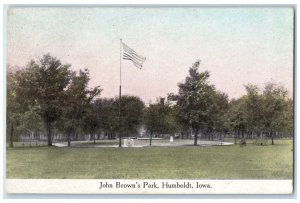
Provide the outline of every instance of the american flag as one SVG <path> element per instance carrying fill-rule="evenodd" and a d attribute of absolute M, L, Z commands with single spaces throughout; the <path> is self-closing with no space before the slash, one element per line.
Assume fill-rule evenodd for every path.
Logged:
<path fill-rule="evenodd" d="M 132 62 L 137 68 L 141 69 L 144 62 L 145 62 L 146 58 L 147 57 L 144 57 L 138 54 L 132 49 L 129 46 L 122 42 L 123 48 L 123 59 L 126 60 L 131 60 Z"/>

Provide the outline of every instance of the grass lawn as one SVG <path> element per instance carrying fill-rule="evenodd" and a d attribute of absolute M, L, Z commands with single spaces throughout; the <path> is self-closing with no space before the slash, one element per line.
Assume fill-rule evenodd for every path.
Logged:
<path fill-rule="evenodd" d="M 7 148 L 6 160 L 7 164 L 6 170 L 7 174 L 7 178 L 47 178 L 51 179 L 55 178 L 60 179 L 66 178 L 71 179 L 176 179 L 292 179 L 293 175 L 293 147 L 292 140 L 275 140 L 275 145 L 259 146 L 251 144 L 241 148 L 239 145 L 225 146 L 201 147 L 155 147 L 133 148 L 70 148 L 48 147 L 45 146 L 28 148 L 28 147 Z"/>

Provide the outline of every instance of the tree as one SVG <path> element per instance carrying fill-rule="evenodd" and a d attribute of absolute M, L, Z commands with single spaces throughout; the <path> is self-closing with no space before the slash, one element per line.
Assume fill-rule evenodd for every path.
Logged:
<path fill-rule="evenodd" d="M 119 137 L 119 147 L 121 147 L 121 142 L 122 134 L 136 133 L 137 131 L 137 127 L 142 123 L 143 119 L 143 110 L 145 106 L 143 101 L 138 97 L 134 96 L 124 95 L 121 98 L 121 126 L 118 126 L 118 131 L 120 132 Z M 115 98 L 114 101 L 114 108 L 118 113 L 119 105 L 119 98 Z"/>
<path fill-rule="evenodd" d="M 283 117 L 285 118 L 286 124 L 287 125 L 283 126 L 283 130 L 289 132 L 290 136 L 292 136 L 294 127 L 294 108 L 293 99 L 289 98 L 287 98 L 287 102 L 286 100 L 287 106 L 285 113 L 284 111 Z"/>
<path fill-rule="evenodd" d="M 152 143 L 152 138 L 153 134 L 164 134 L 171 133 L 175 132 L 176 126 L 177 128 L 175 118 L 173 114 L 171 113 L 175 113 L 169 103 L 165 103 L 164 98 L 160 98 L 157 103 L 153 104 L 150 104 L 149 107 L 145 108 L 144 113 L 144 123 L 146 127 L 150 134 L 150 146 Z"/>
<path fill-rule="evenodd" d="M 200 65 L 200 61 L 198 59 L 192 66 L 189 70 L 189 74 L 186 78 L 184 83 L 179 83 L 178 87 L 179 87 L 178 95 L 174 95 L 170 94 L 169 97 L 171 100 L 176 101 L 179 108 L 179 115 L 184 123 L 190 127 L 191 127 L 194 133 L 194 145 L 197 145 L 198 134 L 200 130 L 204 132 L 210 130 L 211 126 L 212 119 L 211 114 L 215 112 L 216 108 L 216 103 L 214 103 L 214 98 L 215 100 L 217 94 L 214 86 L 209 84 L 208 80 L 209 76 L 209 72 L 205 71 L 200 73 L 198 69 Z"/>
<path fill-rule="evenodd" d="M 168 113 L 167 119 L 170 124 L 171 129 L 171 133 L 178 133 L 180 134 L 182 139 L 188 133 L 189 135 L 190 131 L 190 127 L 180 115 L 180 110 L 179 106 L 175 103 L 175 105 L 172 101 L 174 100 L 174 96 L 173 94 L 169 94 L 168 97 L 168 104 L 169 104 L 171 109 L 169 115 Z"/>
<path fill-rule="evenodd" d="M 71 146 L 71 135 L 74 134 L 76 129 L 80 126 L 90 132 L 94 132 L 95 124 L 99 124 L 98 123 L 94 114 L 92 103 L 93 99 L 100 94 L 101 90 L 98 86 L 94 88 L 88 88 L 88 83 L 90 79 L 89 72 L 86 68 L 85 70 L 80 70 L 78 75 L 74 72 L 72 75 L 70 84 L 64 92 L 64 100 L 62 112 L 60 120 L 61 120 L 61 127 L 64 132 L 67 133 L 68 146 Z"/>
<path fill-rule="evenodd" d="M 256 133 L 258 137 L 260 133 L 264 130 L 263 121 L 262 123 L 263 113 L 263 98 L 261 94 L 259 93 L 259 89 L 256 85 L 250 84 L 246 85 L 245 86 L 247 93 L 244 98 L 244 105 L 246 116 L 247 123 L 249 130 Z"/>
<path fill-rule="evenodd" d="M 17 124 L 15 130 L 16 134 L 20 135 L 23 134 L 29 134 L 34 137 L 38 134 L 44 130 L 43 123 L 43 121 L 39 114 L 37 112 L 38 107 L 37 106 L 33 106 L 27 111 L 20 113 L 18 113 L 16 118 Z"/>
<path fill-rule="evenodd" d="M 96 140 L 96 136 L 95 135 L 98 129 L 100 128 L 101 124 L 99 120 L 99 117 L 97 116 L 96 107 L 94 104 L 90 104 L 89 106 L 86 106 L 86 110 L 85 114 L 83 118 L 83 128 L 85 132 L 89 133 L 92 139 L 94 144 L 96 143 L 95 138 Z"/>
<path fill-rule="evenodd" d="M 15 96 L 16 98 L 15 88 L 16 90 L 15 86 L 16 84 L 14 74 L 12 71 L 12 70 L 8 65 L 7 70 L 7 84 L 6 95 L 7 99 L 6 112 L 6 122 L 7 120 L 6 127 L 6 135 L 10 135 L 9 136 L 7 140 L 9 140 L 9 146 L 12 147 L 14 146 L 13 141 L 14 143 L 14 130 L 16 118 L 16 109 L 15 107 L 17 106 Z"/>
<path fill-rule="evenodd" d="M 208 120 L 206 122 L 208 123 L 206 131 L 210 133 L 213 132 L 219 132 L 223 133 L 225 131 L 224 116 L 227 111 L 229 107 L 227 94 L 223 93 L 219 91 L 212 91 L 210 97 L 211 104 L 207 110 L 208 118 Z"/>
<path fill-rule="evenodd" d="M 175 135 L 174 134 L 177 132 L 181 131 L 185 131 L 187 130 L 186 126 L 182 123 L 180 121 L 179 113 L 179 109 L 177 105 L 172 105 L 169 103 L 167 103 L 168 111 L 168 112 L 165 119 L 166 119 L 166 124 L 167 122 L 166 128 L 167 133 Z"/>
<path fill-rule="evenodd" d="M 123 95 L 121 99 L 121 131 L 124 133 L 136 133 L 137 127 L 142 123 L 143 119 L 143 110 L 145 106 L 144 102 L 138 97 L 136 96 Z M 114 104 L 115 108 L 113 109 L 118 109 L 116 108 L 119 104 L 119 98 L 116 98 Z"/>
<path fill-rule="evenodd" d="M 22 70 L 22 73 L 18 80 L 19 83 L 17 91 L 17 95 L 21 98 L 26 98 L 27 105 L 23 105 L 29 108 L 33 106 L 37 106 L 37 112 L 42 118 L 46 127 L 48 143 L 50 147 L 52 144 L 52 131 L 54 123 L 58 120 L 62 113 L 62 104 L 64 104 L 65 94 L 64 89 L 69 85 L 72 75 L 69 69 L 70 65 L 62 65 L 60 61 L 56 58 L 51 56 L 50 54 L 46 54 L 41 58 L 37 61 L 32 60 L 28 65 L 25 70 Z"/>
<path fill-rule="evenodd" d="M 98 123 L 99 121 L 99 128 L 104 131 L 105 135 L 106 135 L 110 138 L 111 138 L 113 133 L 116 133 L 119 127 L 118 112 L 118 106 L 115 105 L 115 100 L 112 98 L 99 98 L 95 100 L 93 104 L 96 112 Z"/>
<path fill-rule="evenodd" d="M 274 83 L 267 83 L 265 86 L 263 93 L 263 112 L 262 123 L 264 127 L 265 130 L 269 132 L 272 142 L 272 146 L 274 143 L 274 131 L 279 131 L 283 129 L 288 125 L 288 120 L 286 116 L 285 118 L 286 113 L 284 112 L 288 111 L 288 108 L 287 91 L 283 86 L 279 86 Z"/>
<path fill-rule="evenodd" d="M 7 111 L 7 125 L 6 129 L 8 137 L 10 147 L 13 147 L 13 142 L 17 137 L 18 135 L 26 133 L 33 134 L 44 129 L 41 124 L 41 117 L 37 113 L 38 105 L 34 104 L 34 99 L 27 95 L 31 95 L 35 92 L 32 91 L 32 87 L 28 85 L 30 79 L 33 74 L 31 71 L 20 69 L 17 67 L 13 67 L 7 66 L 7 103 L 6 107 Z"/>
<path fill-rule="evenodd" d="M 249 129 L 256 132 L 258 137 L 262 132 L 267 132 L 270 137 L 272 141 L 272 146 L 274 143 L 274 132 L 283 130 L 289 128 L 292 115 L 292 108 L 289 107 L 289 100 L 287 97 L 287 90 L 282 86 L 280 86 L 274 83 L 267 83 L 264 88 L 263 92 L 260 94 L 258 87 L 255 85 L 250 84 L 245 86 L 247 91 L 247 95 L 245 97 L 245 110 L 247 117 L 247 121 Z"/>
<path fill-rule="evenodd" d="M 143 119 L 143 110 L 145 106 L 143 102 L 140 98 L 135 96 L 123 95 L 121 99 L 121 127 L 119 120 L 119 98 L 103 98 L 95 100 L 94 104 L 97 118 L 98 118 L 100 124 L 99 128 L 103 130 L 106 133 L 110 134 L 118 132 L 122 132 L 122 134 L 136 133 L 138 126 L 142 123 Z M 118 138 L 121 140 L 121 133 Z"/>
<path fill-rule="evenodd" d="M 227 112 L 226 112 L 224 116 L 225 120 L 224 121 L 227 128 L 231 131 L 238 132 L 239 135 L 241 131 L 242 133 L 242 134 L 246 131 L 247 125 L 247 116 L 245 110 L 245 100 L 243 97 L 236 100 L 232 100 L 229 104 L 229 108 Z M 236 144 L 237 135 L 234 132 L 235 144 Z"/>

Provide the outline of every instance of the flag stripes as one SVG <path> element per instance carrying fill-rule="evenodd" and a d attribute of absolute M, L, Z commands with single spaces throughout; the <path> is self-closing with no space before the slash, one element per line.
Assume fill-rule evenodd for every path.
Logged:
<path fill-rule="evenodd" d="M 146 58 L 138 54 L 132 49 L 129 46 L 122 42 L 123 48 L 123 59 L 126 60 L 131 60 L 136 67 L 140 69 L 141 69 L 144 62 L 145 62 Z"/>

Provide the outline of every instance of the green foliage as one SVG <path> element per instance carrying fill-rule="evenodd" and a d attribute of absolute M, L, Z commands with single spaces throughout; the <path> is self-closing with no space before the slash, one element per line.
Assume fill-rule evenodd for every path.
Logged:
<path fill-rule="evenodd" d="M 228 106 L 227 95 L 216 91 L 214 86 L 209 84 L 208 79 L 210 74 L 206 71 L 200 73 L 198 69 L 200 65 L 200 61 L 196 61 L 193 65 L 189 70 L 189 74 L 186 78 L 184 83 L 179 83 L 178 87 L 179 87 L 178 95 L 169 95 L 169 99 L 176 101 L 179 109 L 179 115 L 184 124 L 191 127 L 196 135 L 195 138 L 195 146 L 197 143 L 197 134 L 200 129 L 203 132 L 210 132 L 214 130 L 220 130 L 224 128 L 222 125 L 222 121 L 220 120 L 225 112 Z"/>
<path fill-rule="evenodd" d="M 292 100 L 287 97 L 287 91 L 285 88 L 274 83 L 266 83 L 264 90 L 261 94 L 256 86 L 252 85 L 246 86 L 247 94 L 245 97 L 245 108 L 247 115 L 247 121 L 250 129 L 254 131 L 266 131 L 271 133 L 273 131 L 280 131 L 285 130 L 291 121 L 293 116 L 292 105 Z"/>
<path fill-rule="evenodd" d="M 98 122 L 99 121 L 99 128 L 105 132 L 112 133 L 117 131 L 118 129 L 119 124 L 118 115 L 118 106 L 114 104 L 116 104 L 114 99 L 112 98 L 97 98 L 93 104 L 96 112 L 97 118 Z"/>
<path fill-rule="evenodd" d="M 227 111 L 229 107 L 228 101 L 228 97 L 226 94 L 219 91 L 213 91 L 211 97 L 211 105 L 208 110 L 208 114 L 209 116 L 207 121 L 208 123 L 207 131 L 210 132 L 224 132 L 226 128 L 225 124 L 224 123 L 224 116 Z"/>
<path fill-rule="evenodd" d="M 225 113 L 224 118 L 225 118 L 224 123 L 226 126 L 227 130 L 232 131 L 246 131 L 248 122 L 247 121 L 247 114 L 245 110 L 245 97 L 244 99 L 243 97 L 236 100 L 232 100 L 229 104 L 229 108 L 227 112 Z"/>
<path fill-rule="evenodd" d="M 143 121 L 143 110 L 145 106 L 144 102 L 138 97 L 134 96 L 124 95 L 121 98 L 121 132 L 126 133 L 135 133 L 137 128 L 137 127 L 141 125 Z M 115 98 L 114 105 L 114 106 L 116 110 L 119 105 L 119 98 Z"/>
<path fill-rule="evenodd" d="M 143 120 L 143 110 L 145 106 L 143 102 L 140 98 L 135 96 L 123 95 L 121 98 L 121 130 L 119 123 L 120 123 L 119 118 L 119 98 L 103 98 L 95 100 L 94 105 L 93 103 L 96 114 L 96 116 L 99 122 L 99 127 L 104 131 L 110 133 L 115 133 L 120 131 L 120 129 L 122 133 L 136 133 L 138 127 L 142 124 Z"/>
<path fill-rule="evenodd" d="M 259 90 L 257 86 L 251 84 L 246 86 L 247 95 L 242 98 L 244 102 L 241 109 L 245 111 L 244 113 L 246 120 L 248 130 L 253 132 L 267 132 L 271 136 L 273 145 L 273 136 L 274 132 L 292 131 L 293 127 L 293 104 L 292 100 L 287 97 L 287 91 L 285 88 L 274 83 L 267 83 L 264 88 L 262 94 Z"/>
<path fill-rule="evenodd" d="M 123 95 L 121 101 L 117 98 L 96 98 L 101 92 L 100 86 L 89 88 L 90 75 L 87 69 L 76 72 L 70 70 L 70 65 L 64 65 L 56 58 L 47 54 L 38 60 L 31 60 L 23 70 L 7 66 L 7 104 L 6 109 L 7 123 L 6 128 L 7 140 L 13 141 L 21 134 L 44 131 L 46 130 L 48 138 L 48 144 L 52 145 L 52 131 L 57 130 L 69 136 L 77 132 L 94 134 L 100 131 L 113 134 L 120 131 L 127 134 L 136 132 L 140 125 L 145 124 L 150 134 L 172 134 L 180 132 L 187 132 L 192 129 L 195 135 L 195 144 L 197 144 L 197 135 L 200 131 L 203 134 L 223 133 L 227 131 L 236 132 L 265 133 L 271 136 L 276 132 L 293 132 L 293 100 L 287 97 L 287 90 L 283 87 L 273 83 L 267 83 L 262 93 L 256 85 L 250 84 L 245 86 L 247 94 L 229 103 L 227 95 L 219 91 L 209 83 L 210 74 L 206 71 L 199 72 L 200 60 L 196 61 L 189 70 L 189 73 L 184 82 L 178 84 L 178 94 L 169 94 L 167 103 L 162 99 L 146 108 L 140 97 Z M 119 120 L 119 106 L 121 102 L 121 120 Z"/>
<path fill-rule="evenodd" d="M 83 117 L 81 121 L 82 121 L 82 123 L 78 124 L 82 126 L 83 131 L 89 134 L 94 137 L 94 142 L 95 140 L 95 134 L 99 129 L 101 124 L 98 119 L 95 107 L 91 104 L 90 104 L 85 107 L 86 109 Z"/>
<path fill-rule="evenodd" d="M 63 132 L 67 133 L 68 137 L 69 144 L 70 146 L 70 138 L 71 134 L 74 134 L 77 129 L 81 127 L 85 132 L 92 134 L 96 132 L 99 123 L 96 117 L 96 114 L 93 108 L 92 103 L 93 99 L 100 94 L 101 90 L 99 87 L 92 88 L 92 89 L 88 88 L 88 83 L 90 79 L 89 73 L 87 69 L 83 70 L 80 70 L 78 76 L 74 71 L 72 74 L 71 81 L 68 87 L 64 91 L 64 101 L 62 110 L 62 114 L 60 118 L 60 127 Z"/>
<path fill-rule="evenodd" d="M 291 132 L 291 134 L 294 128 L 294 107 L 293 100 L 289 98 L 286 99 L 287 106 L 285 111 L 284 112 L 283 116 L 285 120 L 285 126 L 282 126 L 282 130 Z"/>
<path fill-rule="evenodd" d="M 70 65 L 62 65 L 60 61 L 56 58 L 51 56 L 50 54 L 45 54 L 38 62 L 32 61 L 27 69 L 27 71 L 33 72 L 31 77 L 31 73 L 28 79 L 29 85 L 28 83 L 29 89 L 35 92 L 29 96 L 36 101 L 40 107 L 39 112 L 42 117 L 45 121 L 45 123 L 52 123 L 58 120 L 62 113 L 62 109 L 60 105 L 64 103 L 65 94 L 64 90 L 70 83 L 72 75 L 71 71 L 69 69 Z"/>
<path fill-rule="evenodd" d="M 23 70 L 17 70 L 17 67 L 7 67 L 7 94 L 6 117 L 7 122 L 6 125 L 6 134 L 11 146 L 13 146 L 13 141 L 18 140 L 20 134 L 25 134 L 43 131 L 43 126 L 42 119 L 38 113 L 39 106 L 34 103 L 33 99 L 28 97 L 28 93 L 32 93 L 29 87 L 25 85 L 28 81 L 30 73 Z"/>
<path fill-rule="evenodd" d="M 17 80 L 19 83 L 16 90 L 18 95 L 17 99 L 22 100 L 26 98 L 25 104 L 25 108 L 31 109 L 33 106 L 37 106 L 37 113 L 43 118 L 47 131 L 48 141 L 48 145 L 52 145 L 52 130 L 54 122 L 58 120 L 62 114 L 62 107 L 64 103 L 65 95 L 64 89 L 67 87 L 70 82 L 72 74 L 69 69 L 70 65 L 62 65 L 60 61 L 56 58 L 51 56 L 50 54 L 46 54 L 38 61 L 31 61 L 26 68 L 21 71 Z"/>
<path fill-rule="evenodd" d="M 263 113 L 263 98 L 261 94 L 259 92 L 259 88 L 255 85 L 249 84 L 245 86 L 247 93 L 247 95 L 245 97 L 245 103 L 244 107 L 247 118 L 247 120 L 248 128 L 255 132 L 262 131 L 263 129 L 262 119 Z"/>
<path fill-rule="evenodd" d="M 15 126 L 15 132 L 16 134 L 40 132 L 44 130 L 43 125 L 43 121 L 39 114 L 37 114 L 37 106 L 33 106 L 33 107 L 21 114 L 19 114 L 16 116 L 16 120 L 17 122 Z"/>
<path fill-rule="evenodd" d="M 13 147 L 13 142 L 15 138 L 16 140 L 16 134 L 15 132 L 17 128 L 16 127 L 19 109 L 19 105 L 16 101 L 16 94 L 15 87 L 16 85 L 15 76 L 10 66 L 8 66 L 7 69 L 7 74 L 6 81 L 7 81 L 6 98 L 6 140 L 9 141 L 11 147 Z"/>
<path fill-rule="evenodd" d="M 180 123 L 179 113 L 179 109 L 177 105 L 172 105 L 168 104 L 170 105 L 169 108 L 168 114 L 166 116 L 167 128 L 167 132 L 171 134 L 177 133 L 178 132 L 182 130 L 182 131 L 186 131 L 186 125 L 185 127 L 183 123 Z"/>
<path fill-rule="evenodd" d="M 151 104 L 144 110 L 144 123 L 147 129 L 150 133 L 151 135 L 154 134 L 163 134 L 174 133 L 174 132 L 176 128 L 175 113 L 175 108 L 172 108 L 169 103 L 164 103 L 164 98 L 160 98 L 157 103 Z"/>
<path fill-rule="evenodd" d="M 288 124 L 289 118 L 288 120 L 288 115 L 287 111 L 290 110 L 288 107 L 289 104 L 287 96 L 287 91 L 284 87 L 276 85 L 277 84 L 271 83 L 266 84 L 262 97 L 263 95 L 263 113 L 262 122 L 265 130 L 270 131 L 268 132 L 276 131 L 280 131 L 285 130 L 285 128 Z"/>
<path fill-rule="evenodd" d="M 52 132 L 55 124 L 64 132 L 68 134 L 75 131 L 80 126 L 82 119 L 90 111 L 92 101 L 101 91 L 99 87 L 91 88 L 93 89 L 88 88 L 88 83 L 90 79 L 88 70 L 80 71 L 78 75 L 70 70 L 70 65 L 62 65 L 60 61 L 56 58 L 51 56 L 50 54 L 47 54 L 38 60 L 30 62 L 25 69 L 18 70 L 14 73 L 8 72 L 8 97 L 10 102 L 8 103 L 7 108 L 12 110 L 8 112 L 14 112 L 14 116 L 7 115 L 15 121 L 21 120 L 22 126 L 20 129 L 25 128 L 35 129 L 34 126 L 28 126 L 28 122 L 36 121 L 36 126 L 40 126 L 41 117 L 47 130 L 48 144 L 52 146 Z"/>

